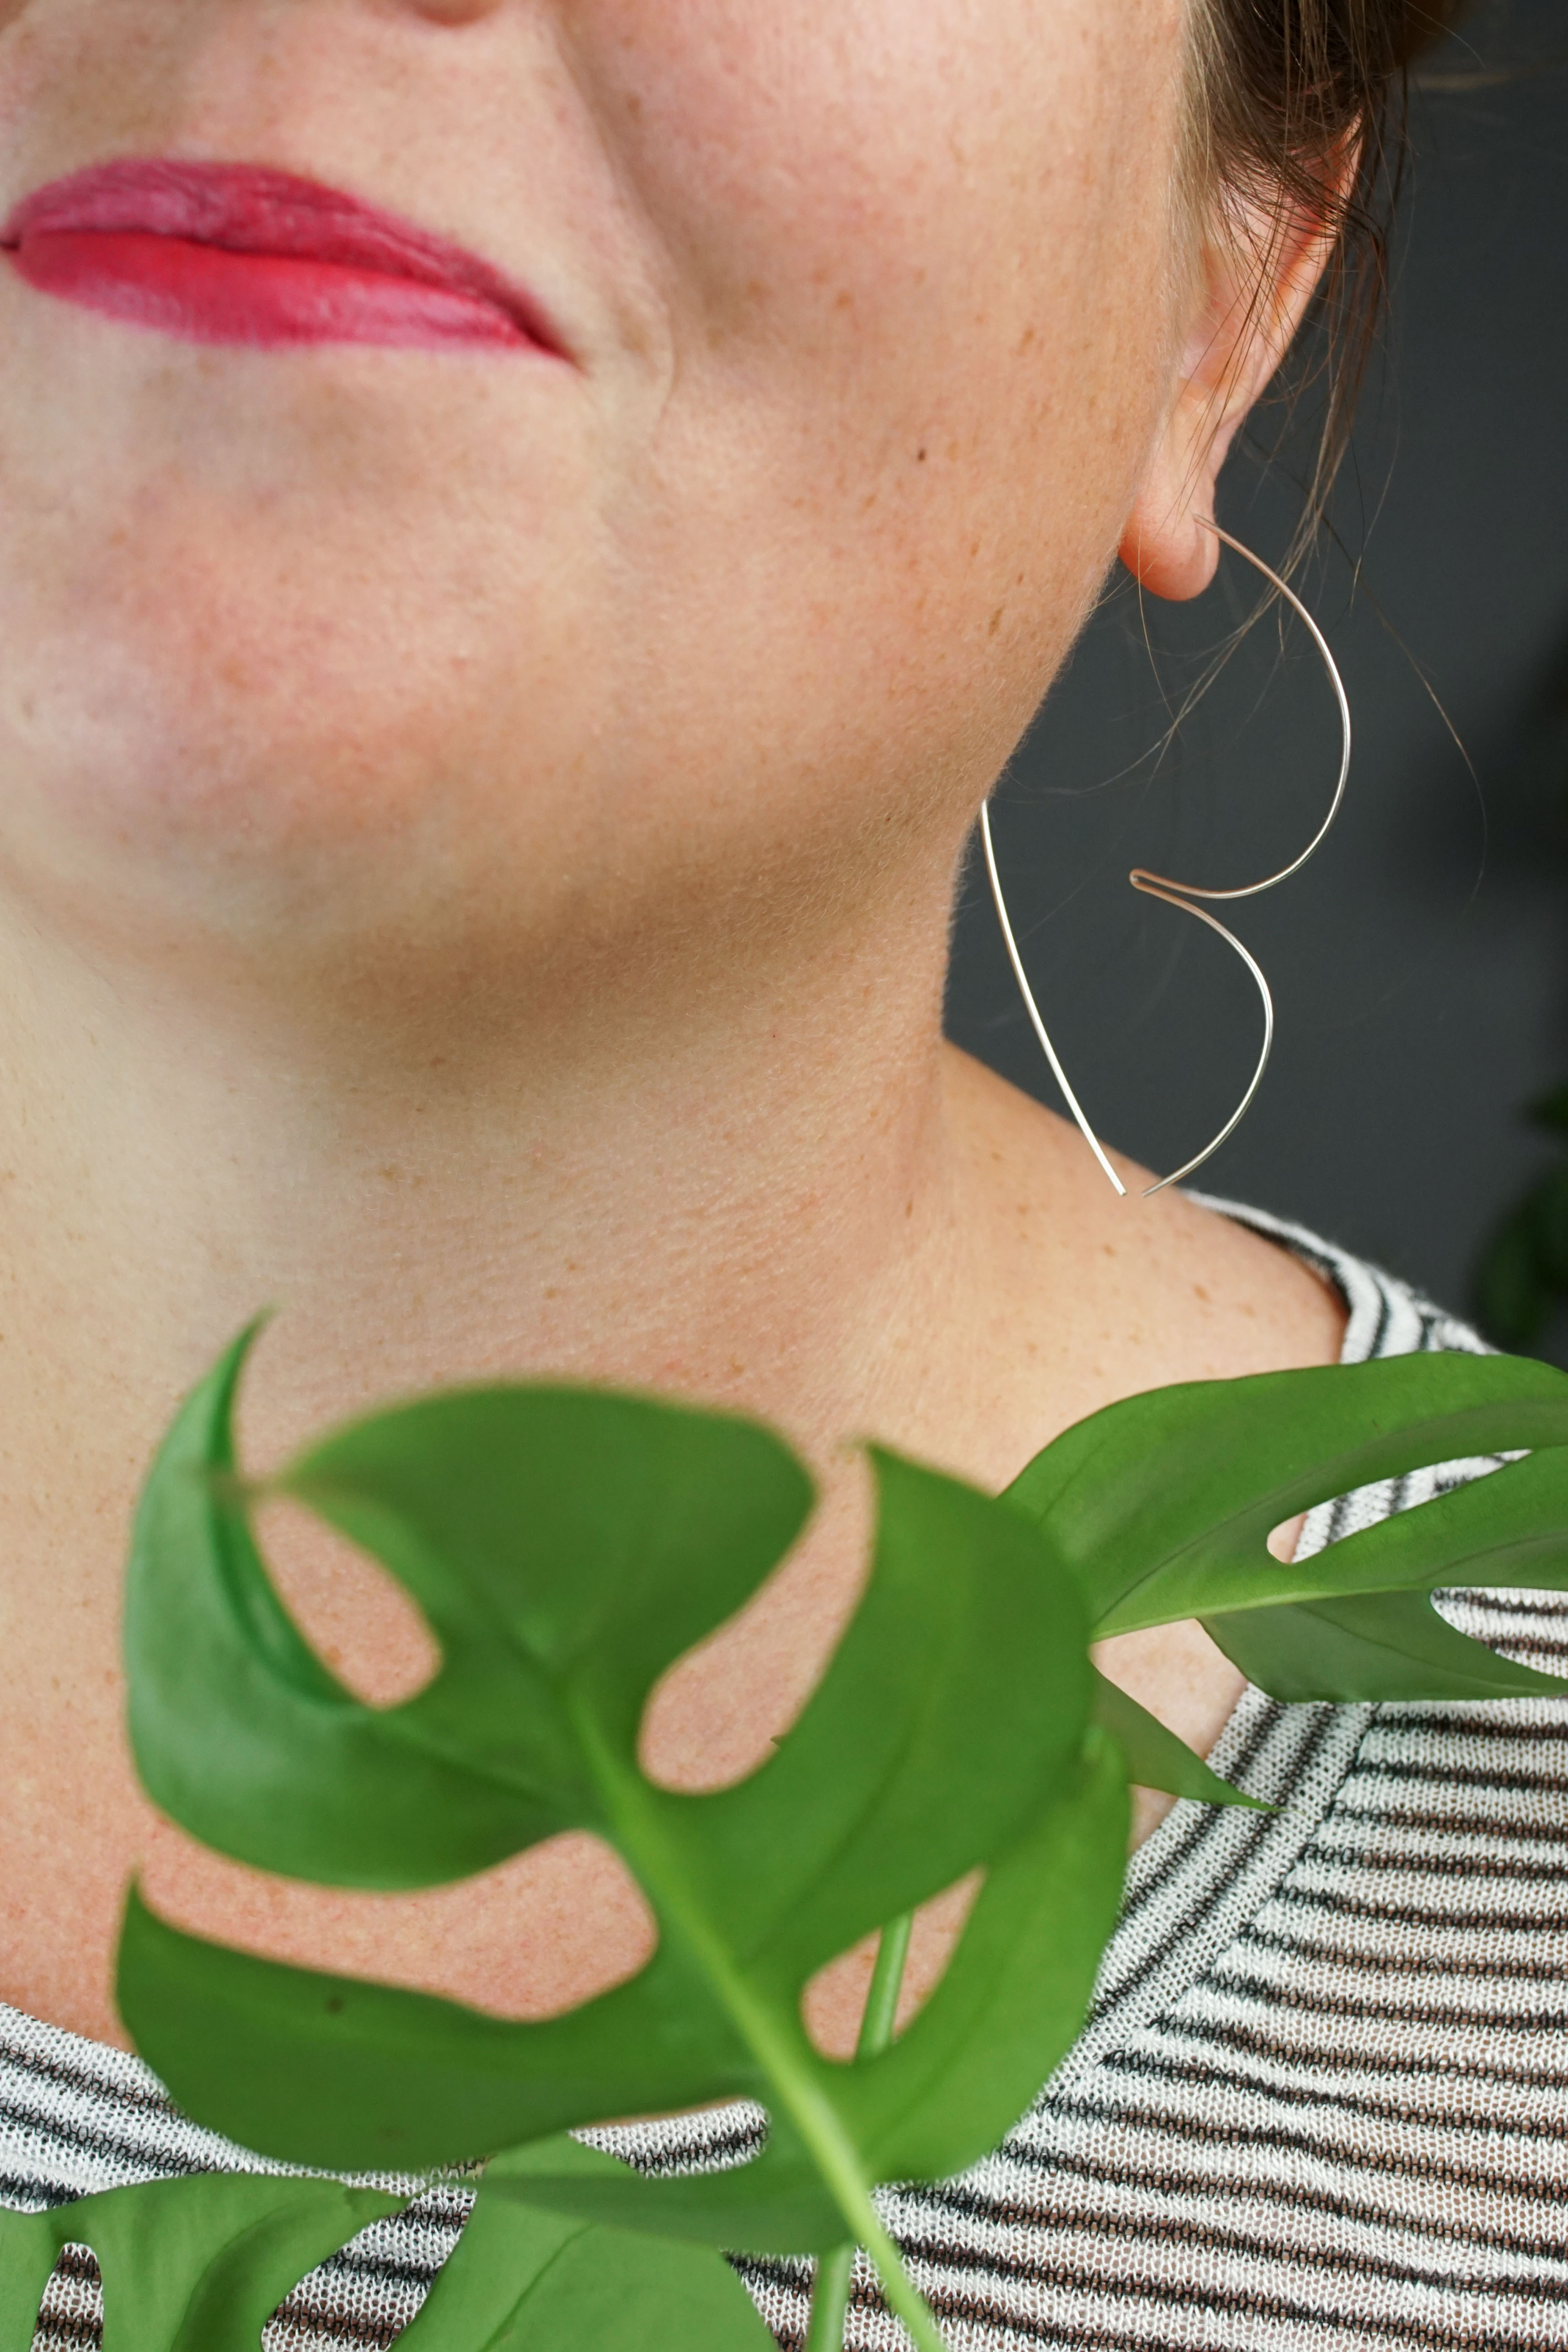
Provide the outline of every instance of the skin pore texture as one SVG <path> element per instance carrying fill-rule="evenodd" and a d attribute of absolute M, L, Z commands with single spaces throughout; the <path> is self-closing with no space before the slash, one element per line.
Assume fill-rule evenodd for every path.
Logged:
<path fill-rule="evenodd" d="M 1188 26 L 1172 0 L 0 0 L 0 212 L 54 177 L 126 155 L 240 162 L 312 177 L 400 214 L 522 281 L 559 323 L 569 354 L 199 345 L 68 306 L 0 268 L 0 1999 L 81 2032 L 122 2041 L 108 1990 L 120 1899 L 136 1866 L 153 1902 L 199 1932 L 536 2016 L 585 1997 L 640 1964 L 648 1922 L 612 1856 L 565 1839 L 468 1885 L 414 1897 L 345 1896 L 270 1882 L 194 1849 L 139 1797 L 123 1745 L 117 1617 L 130 1509 L 177 1398 L 263 1302 L 277 1304 L 245 1400 L 245 1456 L 263 1467 L 331 1418 L 436 1381 L 538 1372 L 649 1386 L 767 1415 L 811 1459 L 823 1496 L 807 1538 L 744 1617 L 668 1677 L 643 1733 L 648 1767 L 675 1786 L 716 1786 L 755 1766 L 797 1712 L 854 1603 L 868 1531 L 864 1433 L 996 1488 L 1084 1412 L 1152 1384 L 1333 1360 L 1341 1307 L 1288 1255 L 1174 1195 L 1118 1202 L 1070 1129 L 941 1043 L 942 982 L 955 871 L 977 807 L 1060 664 L 1118 549 L 1158 593 L 1196 593 L 1215 562 L 1203 519 L 1231 430 L 1276 363 L 1320 259 L 1306 235 L 1276 238 L 1270 278 L 1196 230 L 1181 169 Z M 380 1699 L 418 1685 L 428 1645 L 382 1578 L 279 1509 L 263 1529 L 292 1606 L 340 1672 Z M 1222 1727 L 1239 1680 L 1195 1628 L 1116 1644 L 1112 1669 L 1200 1748 Z M 810 2011 L 828 2047 L 852 2042 L 868 1957 L 838 1963 Z M 962 1910 L 961 1890 L 921 1922 L 911 1997 L 935 1979 Z"/>

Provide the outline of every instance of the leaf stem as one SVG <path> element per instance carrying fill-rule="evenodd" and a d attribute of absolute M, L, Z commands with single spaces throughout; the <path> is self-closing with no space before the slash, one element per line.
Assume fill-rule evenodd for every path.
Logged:
<path fill-rule="evenodd" d="M 906 1913 L 887 1923 L 882 1931 L 857 2043 L 857 2058 L 865 2059 L 880 2055 L 893 2042 L 898 2003 L 907 1962 L 914 1921 L 914 1913 Z"/>
<path fill-rule="evenodd" d="M 937 2323 L 909 2273 L 876 2209 L 858 2150 L 835 2105 L 820 2083 L 799 2024 L 787 2022 L 744 1974 L 691 1890 L 653 1790 L 635 1769 L 628 1770 L 590 1710 L 574 1708 L 580 1738 L 605 1801 L 611 1833 L 643 1884 L 661 1896 L 661 1919 L 678 1930 L 768 2078 L 777 2109 L 788 2116 L 847 2225 L 851 2242 L 863 2247 L 877 2270 L 890 2310 L 902 2321 L 918 2352 L 948 2352 Z"/>
<path fill-rule="evenodd" d="M 805 2352 L 842 2352 L 843 2332 L 850 2297 L 856 2247 L 845 2244 L 820 2256 L 818 2261 Z"/>
<path fill-rule="evenodd" d="M 880 2055 L 892 2042 L 912 1936 L 913 1914 L 908 1912 L 887 1923 L 882 1930 L 857 2042 L 856 2057 L 862 2060 Z M 855 2247 L 847 2244 L 820 2257 L 805 2352 L 842 2352 L 844 2328 L 852 2286 Z"/>
<path fill-rule="evenodd" d="M 821 2116 L 811 2116 L 806 2100 L 791 2100 L 792 2118 L 811 2152 L 827 2184 L 877 2271 L 889 2308 L 902 2322 L 919 2352 L 948 2352 L 936 2318 L 910 2276 L 898 2248 L 886 2229 L 860 2175 L 858 2155 L 846 2139 L 835 2111 L 824 2102 Z"/>

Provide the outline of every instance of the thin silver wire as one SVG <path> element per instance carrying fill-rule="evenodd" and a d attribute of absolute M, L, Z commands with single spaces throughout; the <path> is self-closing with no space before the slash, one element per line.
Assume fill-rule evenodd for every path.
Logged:
<path fill-rule="evenodd" d="M 1192 900 L 1224 902 L 1255 897 L 1296 875 L 1319 848 L 1339 813 L 1350 774 L 1353 743 L 1351 710 L 1341 674 L 1320 626 L 1291 587 L 1259 556 L 1216 524 L 1207 524 L 1215 536 L 1260 572 L 1288 602 L 1307 628 L 1324 666 L 1335 698 L 1342 727 L 1343 749 L 1338 778 L 1328 812 L 1306 848 L 1280 870 L 1252 884 L 1226 889 L 1187 884 L 1136 867 L 1127 877 L 1133 888 L 1188 914 L 1216 932 L 1238 955 L 1257 985 L 1263 1008 L 1264 1032 L 1260 1054 L 1249 1084 L 1232 1115 L 1205 1147 L 1176 1171 L 1144 1189 L 1142 1197 L 1147 1198 L 1192 1175 L 1228 1140 L 1252 1105 L 1269 1065 L 1275 1035 L 1275 1007 L 1266 977 L 1252 953 L 1219 919 Z M 1127 1192 L 1079 1102 L 1050 1036 L 1029 981 L 1005 900 L 997 863 L 988 800 L 980 811 L 980 827 L 987 868 L 1002 934 L 1018 986 L 1039 1040 L 1075 1122 L 1118 1196 Z"/>

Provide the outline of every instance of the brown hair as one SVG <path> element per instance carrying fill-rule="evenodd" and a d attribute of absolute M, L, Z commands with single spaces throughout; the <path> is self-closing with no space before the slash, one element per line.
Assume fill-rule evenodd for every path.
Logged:
<path fill-rule="evenodd" d="M 1215 193 L 1255 217 L 1318 213 L 1334 241 L 1320 305 L 1326 333 L 1326 425 L 1309 499 L 1308 530 L 1318 514 L 1345 447 L 1354 395 L 1366 364 L 1386 288 L 1386 226 L 1402 165 L 1407 74 L 1415 58 L 1458 21 L 1465 0 L 1197 0 L 1196 174 L 1212 202 Z"/>

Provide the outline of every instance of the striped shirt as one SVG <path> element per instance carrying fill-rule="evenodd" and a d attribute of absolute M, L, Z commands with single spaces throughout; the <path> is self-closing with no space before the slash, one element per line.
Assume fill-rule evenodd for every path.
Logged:
<path fill-rule="evenodd" d="M 1269 1815 L 1180 1803 L 1137 1852 L 1085 2032 L 1030 2112 L 995 2154 L 954 2182 L 882 2194 L 880 2202 L 956 2352 L 1041 2346 L 1335 2352 L 1350 2345 L 1500 2352 L 1568 2343 L 1568 1705 L 1539 1697 L 1483 1705 L 1283 1706 L 1249 1689 L 1213 1753 L 1217 1769 L 1281 1808 Z M 182 2118 L 139 2061 L 0 2007 L 0 2201 L 32 2209 L 116 2185 L 209 2168 L 272 2169 Z M 372 2228 L 299 2286 L 267 2327 L 267 2352 L 325 2352 L 392 2344 L 462 2229 L 467 2199 L 446 2187 Z M 1405 1286 L 1291 1225 L 1232 1210 L 1296 1251 L 1343 1291 L 1349 1311 L 1344 1361 L 1481 1344 Z M 651 2172 L 738 2162 L 761 2141 L 761 2111 L 738 2105 L 591 2135 Z M 1568 1673 L 1568 1594 L 1443 1595 L 1444 1614 L 1512 1657 Z M 1480 1461 L 1443 1465 L 1323 1506 L 1307 1521 L 1303 1553 L 1496 1465 Z M 97 2345 L 101 2305 L 93 2258 L 78 2248 L 64 2254 L 45 2298 L 37 2352 Z M 740 2268 L 782 2345 L 800 2345 L 809 2307 L 810 2265 L 771 2262 Z M 902 2341 L 863 2267 L 857 2274 L 847 2343 L 890 2352 Z"/>

